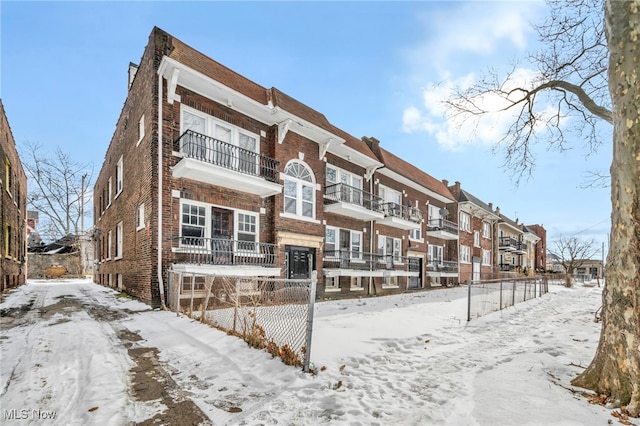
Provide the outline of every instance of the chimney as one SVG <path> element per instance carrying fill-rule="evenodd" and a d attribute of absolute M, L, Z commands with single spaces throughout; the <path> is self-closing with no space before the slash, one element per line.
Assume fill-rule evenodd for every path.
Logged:
<path fill-rule="evenodd" d="M 131 62 L 130 62 L 128 70 L 128 90 L 130 90 L 136 74 L 139 67 L 135 64 Z"/>
<path fill-rule="evenodd" d="M 370 137 L 362 136 L 361 140 L 366 143 L 379 160 L 381 159 L 380 148 L 379 146 L 380 142 L 374 137 Z"/>
<path fill-rule="evenodd" d="M 442 183 L 446 186 L 448 187 L 449 186 L 448 183 L 449 183 L 448 180 L 444 179 L 442 179 Z"/>
<path fill-rule="evenodd" d="M 488 206 L 490 211 L 493 211 L 493 205 L 490 201 L 488 204 Z"/>
<path fill-rule="evenodd" d="M 495 213 L 498 215 L 500 215 L 500 208 L 497 206 L 495 210 Z"/>

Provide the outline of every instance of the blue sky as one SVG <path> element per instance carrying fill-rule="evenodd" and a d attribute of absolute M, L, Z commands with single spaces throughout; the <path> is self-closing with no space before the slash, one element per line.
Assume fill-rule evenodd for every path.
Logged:
<path fill-rule="evenodd" d="M 441 115 L 439 100 L 451 83 L 475 78 L 488 69 L 506 70 L 513 60 L 536 48 L 536 37 L 529 24 L 543 19 L 546 9 L 540 2 L 151 2 L 1 2 L 1 96 L 16 143 L 39 142 L 53 151 L 59 146 L 79 162 L 92 163 L 97 176 L 126 95 L 128 62 L 138 63 L 154 24 L 201 52 L 263 86 L 277 88 L 324 114 L 333 124 L 356 137 L 375 136 L 384 148 L 406 159 L 438 179 L 461 182 L 463 188 L 520 222 L 544 224 L 549 240 L 578 233 L 580 237 L 605 243 L 609 230 L 610 202 L 608 189 L 581 188 L 588 170 L 608 170 L 611 159 L 610 134 L 599 152 L 587 157 L 579 140 L 568 153 L 548 152 L 544 146 L 536 147 L 537 166 L 531 179 L 515 187 L 508 171 L 502 168 L 503 156 L 491 152 L 503 122 L 483 123 L 474 137 L 449 125 Z"/>

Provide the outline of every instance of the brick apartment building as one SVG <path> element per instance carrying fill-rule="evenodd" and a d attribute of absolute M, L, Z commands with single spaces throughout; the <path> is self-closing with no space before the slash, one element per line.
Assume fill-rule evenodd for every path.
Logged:
<path fill-rule="evenodd" d="M 94 188 L 94 215 L 97 267 L 93 278 L 97 283 L 117 287 L 153 305 L 164 301 L 168 274 L 181 273 L 213 274 L 234 277 L 308 278 L 312 269 L 318 273 L 318 298 L 335 298 L 390 294 L 458 282 L 458 222 L 456 198 L 445 184 L 384 149 L 374 137 L 357 138 L 331 124 L 325 116 L 275 88 L 264 88 L 200 53 L 159 28 L 153 28 L 139 65 L 129 64 L 129 91 Z"/>
<path fill-rule="evenodd" d="M 0 166 L 3 170 L 0 174 L 0 291 L 26 283 L 26 260 L 27 179 L 18 154 L 13 136 L 2 101 L 0 99 Z"/>
<path fill-rule="evenodd" d="M 458 218 L 460 231 L 458 252 L 459 264 L 459 278 L 461 283 L 470 280 L 493 279 L 497 271 L 496 264 L 496 255 L 498 251 L 497 241 L 494 235 L 500 216 L 494 212 L 492 203 L 486 203 L 462 188 L 460 182 L 456 181 L 454 185 L 449 187 L 457 202 L 452 213 Z"/>

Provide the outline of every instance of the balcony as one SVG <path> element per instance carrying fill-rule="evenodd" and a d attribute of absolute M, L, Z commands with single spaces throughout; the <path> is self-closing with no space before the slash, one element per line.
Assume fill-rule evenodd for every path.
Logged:
<path fill-rule="evenodd" d="M 422 214 L 419 209 L 413 207 L 405 206 L 392 202 L 388 202 L 381 205 L 384 218 L 377 221 L 377 223 L 405 230 L 417 229 L 421 227 L 422 219 Z"/>
<path fill-rule="evenodd" d="M 375 253 L 365 253 L 358 251 L 344 250 L 324 250 L 324 270 L 338 269 L 344 272 L 350 270 L 360 271 L 361 274 L 364 271 L 399 271 L 411 273 L 406 275 L 419 275 L 420 271 L 420 263 L 419 259 L 408 257 L 388 255 L 383 255 Z M 374 275 L 382 275 L 380 274 L 371 274 Z"/>
<path fill-rule="evenodd" d="M 508 252 L 516 250 L 518 246 L 518 242 L 515 238 L 511 237 L 499 237 L 499 250 L 510 251 Z"/>
<path fill-rule="evenodd" d="M 173 168 L 173 178 L 186 178 L 218 186 L 223 186 L 235 190 L 249 193 L 265 197 L 281 193 L 283 186 L 277 183 L 277 169 L 279 164 L 277 160 L 237 146 L 188 130 L 174 142 L 174 150 L 177 156 L 182 157 Z"/>
<path fill-rule="evenodd" d="M 526 254 L 527 252 L 527 246 L 525 242 L 517 242 L 513 251 L 513 253 L 518 254 Z"/>
<path fill-rule="evenodd" d="M 431 237 L 438 238 L 446 240 L 458 240 L 459 232 L 458 228 L 458 224 L 442 218 L 432 219 L 427 222 L 427 230 L 426 235 Z"/>
<path fill-rule="evenodd" d="M 380 198 L 358 188 L 342 183 L 338 183 L 325 187 L 324 206 L 324 211 L 330 213 L 334 213 L 362 220 L 376 220 L 384 218 L 381 207 L 382 203 Z"/>
<path fill-rule="evenodd" d="M 192 237 L 180 237 L 173 240 L 178 243 L 174 255 L 174 263 L 205 266 L 210 265 L 217 266 L 221 265 L 238 266 L 246 266 L 268 268 L 276 268 L 276 261 L 277 245 L 264 243 L 214 238 Z"/>
<path fill-rule="evenodd" d="M 439 259 L 433 259 L 429 258 L 427 262 L 427 275 L 435 277 L 458 277 L 458 262 L 454 261 L 443 261 Z"/>

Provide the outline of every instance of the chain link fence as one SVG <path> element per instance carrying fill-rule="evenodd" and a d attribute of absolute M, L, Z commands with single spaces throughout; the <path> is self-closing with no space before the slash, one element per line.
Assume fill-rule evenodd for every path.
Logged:
<path fill-rule="evenodd" d="M 513 306 L 516 304 L 541 296 L 548 293 L 548 279 L 541 277 L 534 277 L 530 278 L 513 278 L 496 280 L 472 282 L 468 283 L 468 298 L 467 321 L 497 311 Z"/>
<path fill-rule="evenodd" d="M 197 274 L 171 271 L 168 278 L 169 299 L 168 306 L 174 311 L 183 313 L 202 322 L 244 339 L 250 346 L 265 350 L 275 357 L 280 357 L 286 364 L 303 367 L 304 371 L 308 371 L 310 360 L 310 348 L 316 287 L 316 275 L 313 271 L 311 279 L 299 280 L 270 278 L 266 277 L 238 277 Z"/>

